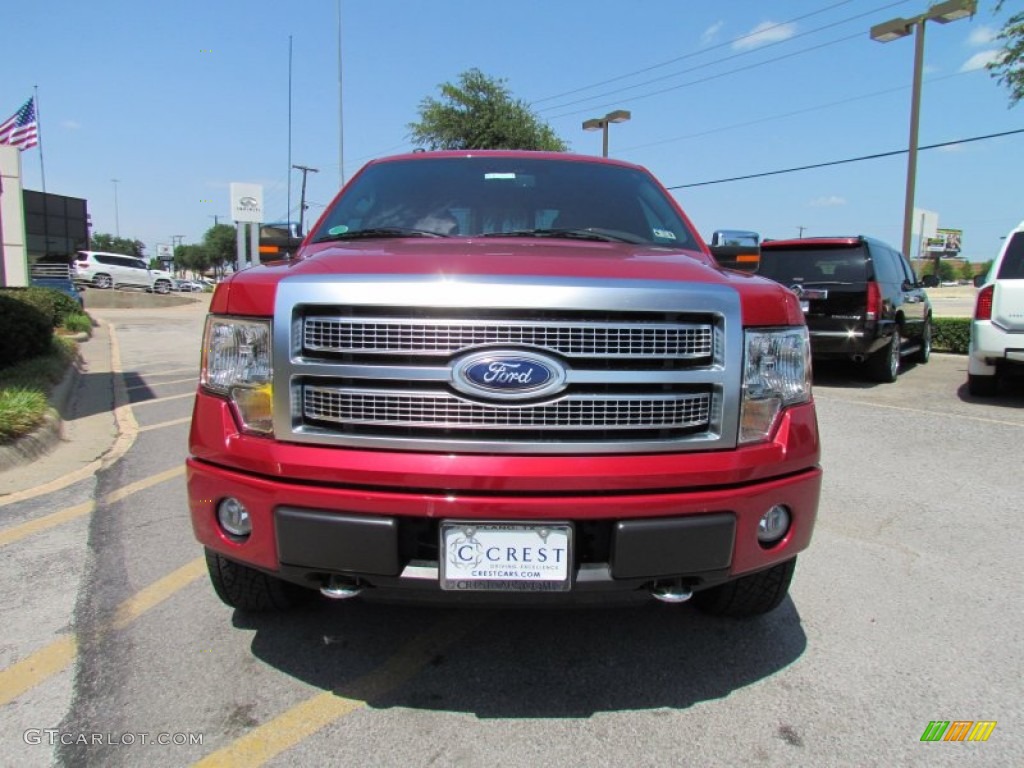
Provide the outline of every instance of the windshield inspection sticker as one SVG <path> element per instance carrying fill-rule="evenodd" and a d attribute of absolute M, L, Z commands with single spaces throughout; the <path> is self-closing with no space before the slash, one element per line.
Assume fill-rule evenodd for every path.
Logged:
<path fill-rule="evenodd" d="M 654 237 L 663 239 L 676 240 L 676 234 L 670 230 L 655 228 L 653 232 Z"/>
<path fill-rule="evenodd" d="M 335 235 L 344 234 L 349 231 L 349 227 L 345 225 L 339 225 L 329 229 L 328 232 L 329 235 Z"/>

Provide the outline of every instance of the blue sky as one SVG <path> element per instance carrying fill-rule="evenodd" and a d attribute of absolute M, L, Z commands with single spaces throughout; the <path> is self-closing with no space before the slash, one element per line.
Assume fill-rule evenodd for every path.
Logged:
<path fill-rule="evenodd" d="M 867 35 L 872 24 L 925 12 L 927 0 L 777 0 L 617 0 L 517 0 L 512 4 L 483 0 L 341 0 L 343 163 L 346 179 L 370 158 L 409 150 L 408 123 L 417 120 L 420 101 L 471 67 L 500 79 L 579 154 L 601 154 L 601 134 L 581 131 L 582 121 L 619 108 L 632 111 L 632 121 L 611 126 L 610 155 L 646 166 L 670 187 L 898 150 L 907 148 L 914 46 L 912 37 L 880 45 Z M 215 0 L 156 3 L 149 0 L 38 0 L 5 10 L 0 40 L 4 61 L 0 90 L 0 120 L 14 112 L 38 87 L 47 191 L 88 199 L 94 230 L 142 239 L 151 255 L 175 234 L 195 243 L 215 219 L 227 220 L 229 182 L 262 183 L 268 218 L 285 218 L 290 205 L 297 220 L 301 173 L 289 170 L 289 39 L 291 35 L 291 162 L 320 169 L 308 178 L 307 198 L 315 218 L 339 186 L 338 0 Z M 752 229 L 772 238 L 863 233 L 900 245 L 906 176 L 906 155 L 674 191 L 705 238 L 716 228 Z M 920 145 L 930 145 L 1024 128 L 1024 104 L 1009 109 L 1008 91 L 979 66 L 999 47 L 991 39 L 1016 2 L 994 17 L 994 0 L 983 0 L 974 19 L 927 26 Z M 1024 166 L 1024 133 L 920 152 L 916 203 L 939 214 L 939 226 L 962 229 L 965 256 L 980 261 L 994 257 L 1003 235 L 1024 216 L 1019 180 Z M 39 151 L 22 152 L 24 185 L 41 189 Z"/>

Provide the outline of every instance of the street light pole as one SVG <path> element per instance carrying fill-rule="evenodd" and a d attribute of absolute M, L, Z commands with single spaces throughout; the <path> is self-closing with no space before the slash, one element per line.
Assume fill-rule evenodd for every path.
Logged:
<path fill-rule="evenodd" d="M 626 110 L 617 110 L 607 114 L 602 118 L 595 118 L 584 121 L 582 125 L 583 130 L 587 131 L 602 130 L 603 135 L 602 148 L 602 157 L 608 157 L 608 132 L 610 123 L 619 123 L 627 121 L 631 119 L 631 113 Z"/>
<path fill-rule="evenodd" d="M 118 192 L 118 187 L 119 179 L 111 179 L 114 186 L 115 219 L 115 232 L 117 237 L 120 237 L 119 228 Z"/>
<path fill-rule="evenodd" d="M 975 15 L 978 0 L 944 0 L 931 6 L 928 11 L 910 19 L 898 18 L 873 26 L 869 33 L 873 40 L 884 43 L 915 34 L 915 48 L 906 188 L 901 251 L 909 257 L 911 247 L 917 164 L 925 27 L 928 20 L 943 24 Z"/>

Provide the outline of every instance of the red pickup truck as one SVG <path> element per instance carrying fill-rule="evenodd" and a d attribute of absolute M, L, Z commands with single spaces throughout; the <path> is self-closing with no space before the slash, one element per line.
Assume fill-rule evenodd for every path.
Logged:
<path fill-rule="evenodd" d="M 557 152 L 417 152 L 371 162 L 346 185 L 305 239 L 294 260 L 244 269 L 216 287 L 206 325 L 187 465 L 189 502 L 195 534 L 205 549 L 213 587 L 226 604 L 244 610 L 282 609 L 311 596 L 406 598 L 500 603 L 656 599 L 673 604 L 690 600 L 707 612 L 744 617 L 773 610 L 786 596 L 798 553 L 809 546 L 822 479 L 806 325 L 797 297 L 773 281 L 719 267 L 674 199 L 646 169 L 626 163 Z"/>

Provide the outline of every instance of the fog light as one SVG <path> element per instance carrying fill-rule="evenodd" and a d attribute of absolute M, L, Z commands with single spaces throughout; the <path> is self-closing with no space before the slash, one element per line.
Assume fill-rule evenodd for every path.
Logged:
<path fill-rule="evenodd" d="M 221 526 L 229 535 L 239 538 L 247 538 L 251 533 L 251 519 L 248 511 L 241 502 L 234 498 L 228 498 L 223 500 L 218 504 L 217 511 L 218 520 Z"/>
<path fill-rule="evenodd" d="M 788 508 L 783 505 L 775 505 L 766 512 L 759 521 L 757 535 L 758 541 L 764 545 L 772 544 L 780 540 L 787 532 L 790 526 L 790 514 Z"/>

